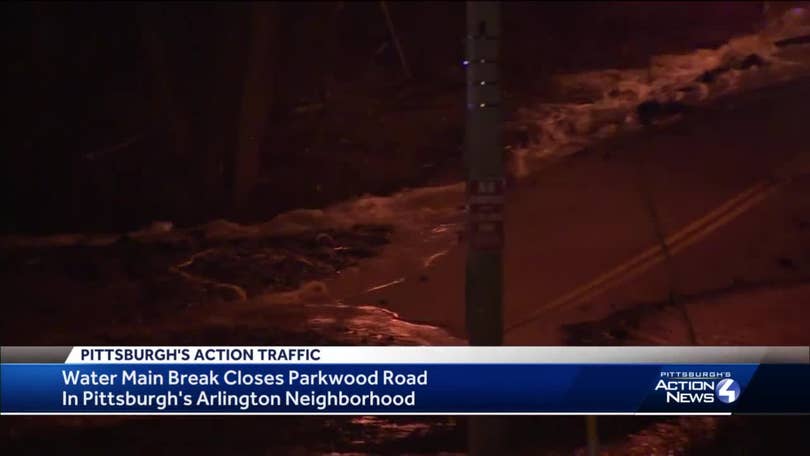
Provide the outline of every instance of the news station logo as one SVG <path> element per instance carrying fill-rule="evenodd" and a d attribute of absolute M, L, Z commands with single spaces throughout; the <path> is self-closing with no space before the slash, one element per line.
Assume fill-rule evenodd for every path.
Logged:
<path fill-rule="evenodd" d="M 666 404 L 713 404 L 719 402 L 726 404 L 731 404 L 738 400 L 741 394 L 740 384 L 731 377 L 731 372 L 711 371 L 662 371 L 655 387 L 655 392 L 664 392 Z"/>
<path fill-rule="evenodd" d="M 717 384 L 715 393 L 720 401 L 727 404 L 735 402 L 739 398 L 740 392 L 740 386 L 736 381 L 730 378 L 725 378 L 727 379 L 720 380 Z"/>

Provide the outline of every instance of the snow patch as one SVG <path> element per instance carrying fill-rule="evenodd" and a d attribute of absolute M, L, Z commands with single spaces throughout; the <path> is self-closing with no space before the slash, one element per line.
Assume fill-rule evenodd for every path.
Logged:
<path fill-rule="evenodd" d="M 176 230 L 171 222 L 156 222 L 144 229 L 127 233 L 128 237 L 144 243 L 174 241 L 192 237 L 194 233 L 201 233 L 209 241 L 231 241 L 269 237 L 311 234 L 332 230 L 349 230 L 359 225 L 397 225 L 399 231 L 429 231 L 439 225 L 450 226 L 463 204 L 464 182 L 450 185 L 405 190 L 390 196 L 384 197 L 367 195 L 337 204 L 323 210 L 313 209 L 297 209 L 279 215 L 264 223 L 245 225 L 222 219 L 215 220 L 196 227 Z M 35 248 L 77 246 L 103 246 L 112 244 L 121 239 L 122 234 L 66 234 L 45 236 L 12 235 L 0 237 L 0 248 Z"/>
<path fill-rule="evenodd" d="M 518 124 L 529 125 L 534 134 L 530 145 L 512 150 L 511 171 L 517 177 L 525 177 L 540 163 L 577 152 L 595 141 L 640 128 L 636 109 L 644 102 L 697 106 L 708 103 L 721 96 L 783 82 L 810 73 L 810 60 L 789 58 L 774 43 L 776 39 L 810 31 L 810 17 L 804 9 L 800 12 L 790 10 L 786 14 L 780 29 L 734 38 L 718 49 L 700 49 L 690 53 L 654 56 L 647 68 L 631 69 L 611 69 L 559 75 L 553 81 L 562 102 L 540 104 L 519 110 Z"/>

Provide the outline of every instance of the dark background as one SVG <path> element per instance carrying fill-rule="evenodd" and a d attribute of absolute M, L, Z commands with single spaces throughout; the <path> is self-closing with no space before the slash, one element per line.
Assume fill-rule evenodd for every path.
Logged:
<path fill-rule="evenodd" d="M 259 220 L 294 207 L 316 207 L 366 192 L 388 193 L 401 188 L 461 177 L 460 152 L 462 135 L 464 2 L 387 2 L 413 78 L 406 79 L 377 2 L 359 2 L 243 3 L 6 3 L 2 7 L 6 73 L 3 181 L 10 211 L 1 228 L 4 232 L 116 231 L 133 229 L 155 220 L 170 220 L 181 226 L 223 216 L 243 221 Z M 509 107 L 520 106 L 542 97 L 551 73 L 601 68 L 644 66 L 651 55 L 719 45 L 733 35 L 751 32 L 762 19 L 762 2 L 564 2 L 508 2 L 503 11 L 503 83 Z M 241 134 L 258 141 L 258 156 L 245 153 Z M 267 40 L 258 60 L 254 51 L 259 38 Z M 243 108 L 248 98 L 267 111 Z M 253 83 L 247 83 L 251 68 L 259 68 Z M 237 157 L 248 157 L 244 168 L 236 167 Z"/>

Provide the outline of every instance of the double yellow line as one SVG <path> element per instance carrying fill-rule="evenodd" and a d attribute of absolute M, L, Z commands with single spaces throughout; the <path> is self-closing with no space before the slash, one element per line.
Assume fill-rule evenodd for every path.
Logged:
<path fill-rule="evenodd" d="M 598 295 L 639 275 L 664 260 L 666 256 L 662 246 L 657 244 L 589 282 L 557 298 L 537 309 L 520 321 L 505 328 L 509 331 L 528 324 L 547 312 L 558 308 L 575 306 L 594 298 Z M 751 187 L 732 198 L 700 218 L 690 223 L 665 239 L 669 252 L 673 255 L 704 238 L 760 203 L 774 192 L 780 184 L 767 180 L 761 180 Z"/>

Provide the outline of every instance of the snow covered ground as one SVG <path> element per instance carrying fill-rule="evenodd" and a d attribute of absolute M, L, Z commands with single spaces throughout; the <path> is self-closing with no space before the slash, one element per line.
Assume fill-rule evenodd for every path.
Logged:
<path fill-rule="evenodd" d="M 638 107 L 643 103 L 659 103 L 649 108 L 666 118 L 667 108 L 675 114 L 682 110 L 707 104 L 723 96 L 764 87 L 797 78 L 810 72 L 810 60 L 806 54 L 796 55 L 793 49 L 777 46 L 782 39 L 810 34 L 810 9 L 795 8 L 785 12 L 784 17 L 759 33 L 735 38 L 716 49 L 701 49 L 686 54 L 653 56 L 647 68 L 627 69 L 607 69 L 582 73 L 558 75 L 555 80 L 559 99 L 555 102 L 524 107 L 518 114 L 517 124 L 528 125 L 530 145 L 514 149 L 512 166 L 515 176 L 526 176 L 549 160 L 573 154 L 595 142 L 618 134 L 636 131 L 641 127 Z"/>

